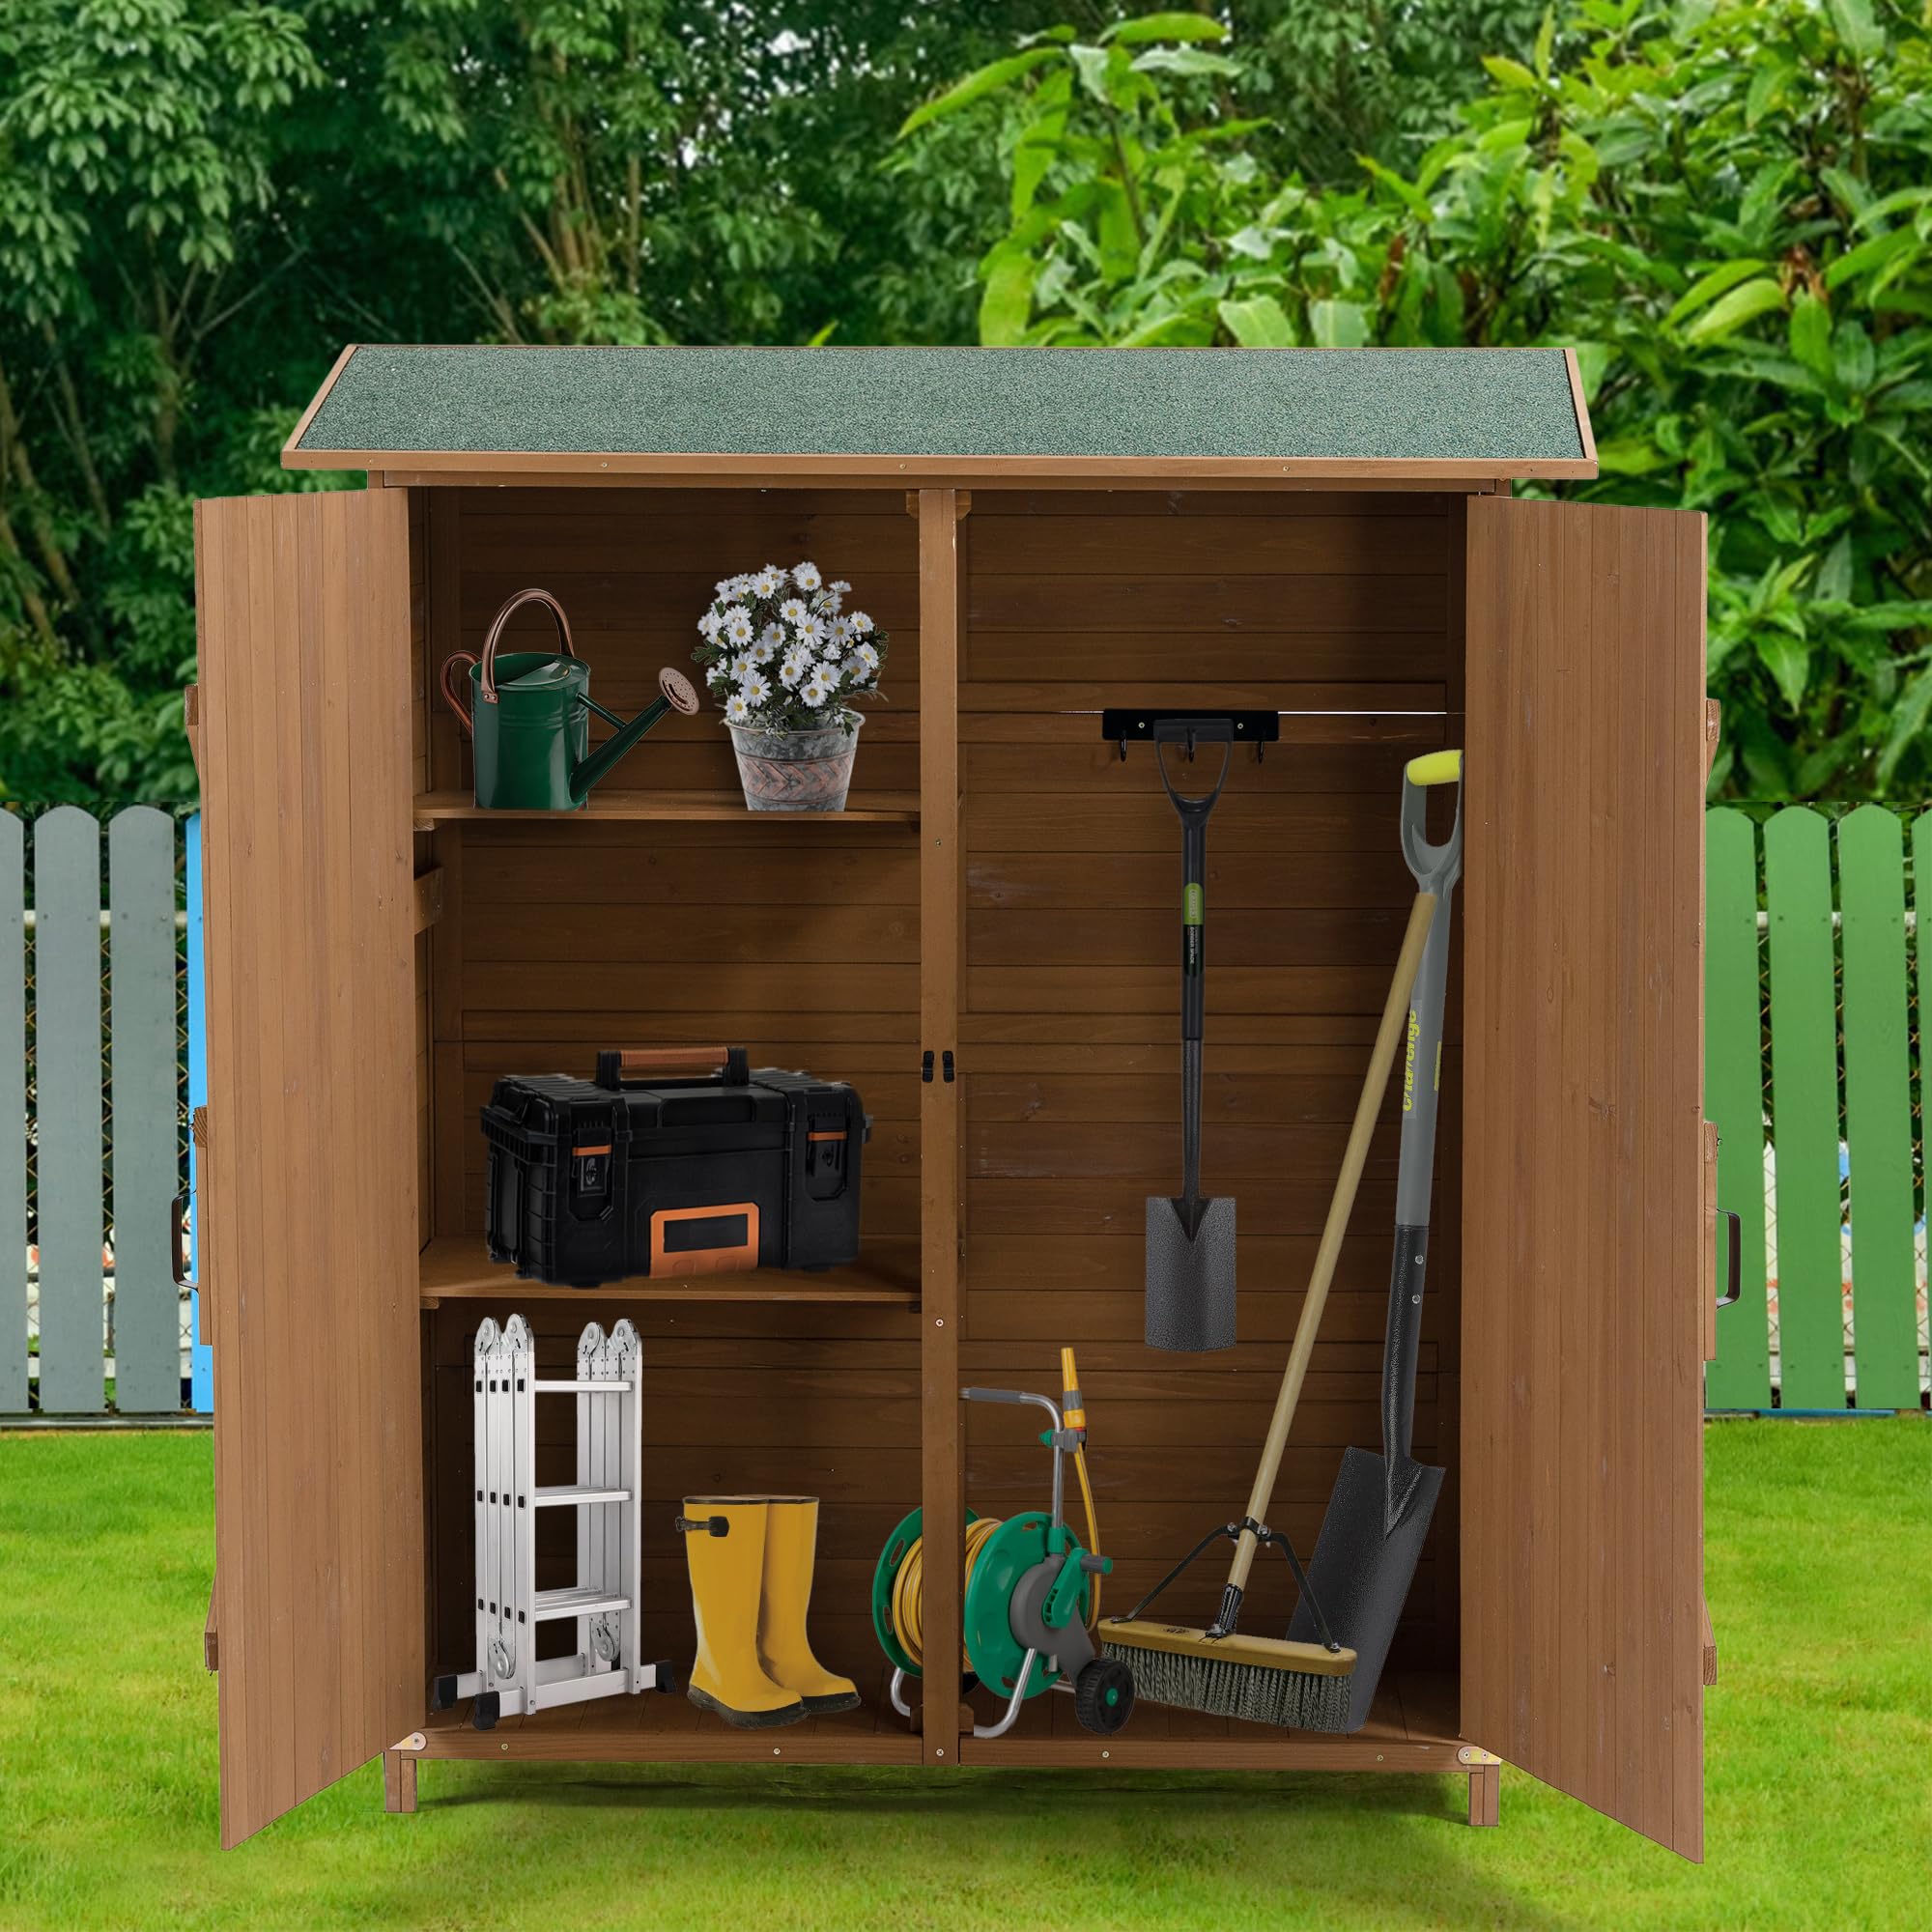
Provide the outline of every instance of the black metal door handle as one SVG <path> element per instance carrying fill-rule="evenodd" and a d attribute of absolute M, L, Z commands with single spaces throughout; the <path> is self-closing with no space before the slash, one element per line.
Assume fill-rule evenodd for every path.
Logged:
<path fill-rule="evenodd" d="M 1720 1308 L 1737 1303 L 1741 1299 L 1742 1286 L 1741 1248 L 1742 1244 L 1742 1218 L 1740 1212 L 1719 1209 L 1720 1215 L 1730 1223 L 1730 1245 L 1726 1275 L 1726 1291 L 1719 1296 L 1717 1304 Z"/>
<path fill-rule="evenodd" d="M 185 1191 L 174 1197 L 171 1203 L 170 1227 L 170 1252 L 173 1282 L 177 1288 L 197 1285 L 188 1282 L 185 1267 L 184 1218 L 190 1205 L 191 1195 Z"/>

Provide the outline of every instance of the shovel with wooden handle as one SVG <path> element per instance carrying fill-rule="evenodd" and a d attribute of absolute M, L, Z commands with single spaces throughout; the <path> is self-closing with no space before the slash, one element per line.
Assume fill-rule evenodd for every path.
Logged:
<path fill-rule="evenodd" d="M 1434 846 L 1423 837 L 1428 786 L 1462 781 L 1462 753 L 1451 751 L 1412 759 L 1405 774 L 1401 826 L 1403 849 L 1422 897 L 1434 897 L 1435 908 L 1416 974 L 1406 1019 L 1395 1232 L 1381 1388 L 1382 1455 L 1348 1447 L 1309 1568 L 1309 1589 L 1290 1624 L 1290 1639 L 1311 1639 L 1319 1629 L 1309 1598 L 1320 1606 L 1332 1636 L 1356 1654 L 1346 1731 L 1356 1731 L 1367 1719 L 1387 1653 L 1405 1606 L 1445 1471 L 1417 1462 L 1412 1453 L 1413 1413 L 1434 1162 L 1450 925 L 1450 900 L 1462 865 L 1461 799 L 1449 839 Z"/>

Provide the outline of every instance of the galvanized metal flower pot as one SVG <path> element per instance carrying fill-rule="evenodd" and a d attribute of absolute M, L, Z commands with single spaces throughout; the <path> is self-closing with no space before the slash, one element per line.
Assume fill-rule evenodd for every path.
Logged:
<path fill-rule="evenodd" d="M 848 729 L 836 723 L 817 729 L 774 733 L 729 724 L 748 810 L 756 811 L 839 811 L 845 808 L 862 715 L 849 709 L 841 715 Z"/>

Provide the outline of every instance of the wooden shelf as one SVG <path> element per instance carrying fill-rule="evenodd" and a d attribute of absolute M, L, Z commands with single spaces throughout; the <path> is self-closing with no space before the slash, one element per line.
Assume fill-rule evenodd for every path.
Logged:
<path fill-rule="evenodd" d="M 416 795 L 413 802 L 414 827 L 420 832 L 452 821 L 485 820 L 749 822 L 916 825 L 919 821 L 919 794 L 914 791 L 855 792 L 843 812 L 750 812 L 741 793 L 726 791 L 628 791 L 605 789 L 592 792 L 587 808 L 575 813 L 529 810 L 490 810 L 478 807 L 469 791 L 435 791 Z"/>
<path fill-rule="evenodd" d="M 855 1264 L 815 1273 L 787 1269 L 760 1269 L 732 1273 L 642 1279 L 588 1290 L 520 1280 L 509 1266 L 489 1262 L 481 1238 L 445 1236 L 433 1240 L 419 1253 L 419 1297 L 422 1308 L 434 1308 L 445 1299 L 577 1300 L 588 1308 L 596 1302 L 767 1302 L 866 1304 L 914 1308 L 919 1298 L 918 1243 L 877 1243 Z"/>

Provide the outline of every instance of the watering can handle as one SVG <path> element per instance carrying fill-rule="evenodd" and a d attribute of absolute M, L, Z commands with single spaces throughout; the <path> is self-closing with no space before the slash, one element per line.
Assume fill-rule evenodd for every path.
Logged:
<path fill-rule="evenodd" d="M 549 592 L 535 587 L 517 592 L 497 612 L 487 633 L 482 659 L 481 694 L 486 702 L 498 702 L 495 675 L 495 657 L 509 618 L 526 602 L 540 602 L 550 612 L 557 630 L 562 655 L 576 658 L 566 616 L 557 601 Z M 473 721 L 462 693 L 470 669 L 480 662 L 475 653 L 457 652 L 444 662 L 440 676 L 440 689 L 448 704 L 459 720 L 467 736 L 474 737 Z M 594 703 L 592 707 L 611 724 L 619 724 L 623 722 Z"/>
<path fill-rule="evenodd" d="M 495 675 L 495 659 L 503 633 L 511 616 L 526 603 L 539 603 L 550 612 L 557 632 L 562 656 L 576 658 L 567 619 L 559 602 L 545 589 L 530 587 L 518 592 L 509 599 L 493 619 L 485 640 L 482 656 L 481 695 L 484 701 L 493 704 L 498 700 Z"/>
<path fill-rule="evenodd" d="M 461 694 L 469 670 L 478 661 L 474 653 L 457 652 L 444 662 L 440 676 L 440 685 L 446 701 L 459 720 L 466 736 L 473 738 L 473 721 Z"/>

